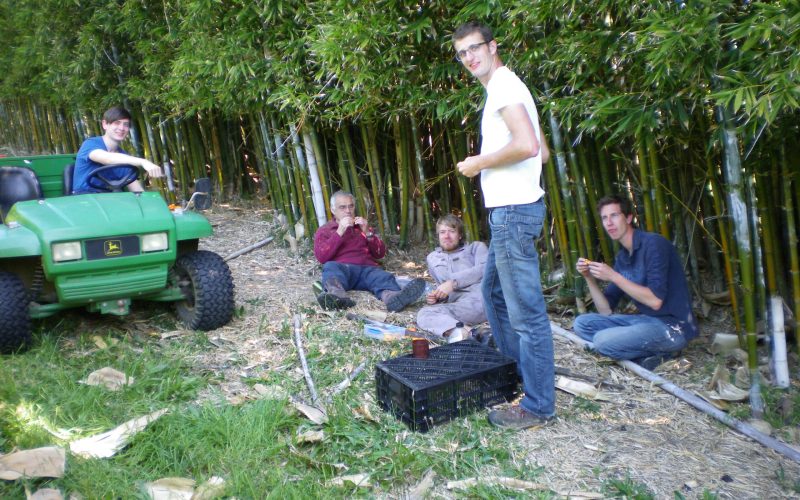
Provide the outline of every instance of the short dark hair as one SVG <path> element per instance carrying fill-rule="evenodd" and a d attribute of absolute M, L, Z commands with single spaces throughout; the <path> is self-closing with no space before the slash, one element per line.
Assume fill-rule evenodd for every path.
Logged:
<path fill-rule="evenodd" d="M 470 21 L 460 25 L 453 33 L 452 38 L 454 42 L 472 34 L 475 32 L 479 32 L 483 38 L 484 43 L 494 40 L 491 28 L 490 28 L 484 24 L 474 21 Z"/>
<path fill-rule="evenodd" d="M 617 195 L 611 195 L 601 198 L 597 203 L 597 207 L 596 207 L 598 214 L 605 205 L 615 204 L 619 205 L 621 211 L 626 217 L 633 214 L 631 204 L 629 200 L 625 197 Z"/>
<path fill-rule="evenodd" d="M 130 112 L 126 109 L 122 107 L 116 106 L 107 110 L 103 115 L 102 120 L 109 124 L 123 119 L 131 120 L 132 116 Z"/>

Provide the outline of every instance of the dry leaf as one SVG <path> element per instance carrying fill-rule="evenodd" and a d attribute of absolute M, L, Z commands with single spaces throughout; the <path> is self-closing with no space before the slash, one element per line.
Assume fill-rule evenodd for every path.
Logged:
<path fill-rule="evenodd" d="M 388 315 L 387 311 L 373 310 L 367 310 L 362 313 L 363 317 L 364 316 L 375 321 L 381 322 L 385 322 Z"/>
<path fill-rule="evenodd" d="M 323 431 L 319 430 L 309 430 L 298 435 L 296 441 L 298 443 L 309 443 L 320 442 L 324 441 L 325 436 Z"/>
<path fill-rule="evenodd" d="M 768 436 L 772 434 L 772 426 L 767 422 L 763 420 L 757 419 L 749 420 L 749 424 L 758 431 Z"/>
<path fill-rule="evenodd" d="M 212 476 L 212 477 L 197 487 L 192 497 L 192 500 L 209 500 L 223 496 L 225 488 L 225 482 L 223 478 L 216 476 Z"/>
<path fill-rule="evenodd" d="M 150 423 L 154 421 L 167 412 L 167 409 L 162 409 L 142 417 L 132 419 L 109 431 L 93 436 L 71 442 L 70 447 L 71 452 L 86 458 L 107 458 L 112 456 L 125 446 L 133 435 L 141 431 Z"/>
<path fill-rule="evenodd" d="M 38 490 L 32 494 L 27 496 L 27 500 L 63 500 L 63 496 L 60 491 L 61 490 L 50 488 L 45 488 Z"/>
<path fill-rule="evenodd" d="M 133 384 L 135 378 L 126 376 L 125 374 L 110 367 L 105 367 L 91 373 L 83 383 L 93 386 L 102 386 L 111 391 L 119 391 L 123 386 Z"/>
<path fill-rule="evenodd" d="M 571 394 L 584 397 L 588 399 L 603 401 L 609 401 L 611 400 L 607 394 L 602 392 L 592 385 L 588 383 L 572 379 L 562 376 L 557 376 L 555 386 L 555 387 Z"/>
<path fill-rule="evenodd" d="M 715 390 L 719 381 L 722 380 L 728 381 L 730 375 L 726 368 L 722 365 L 718 364 L 711 378 L 707 387 L 710 390 Z"/>
<path fill-rule="evenodd" d="M 21 477 L 50 477 L 55 478 L 63 476 L 65 467 L 65 451 L 62 447 L 51 446 L 19 451 L 0 456 L 0 479 L 9 480 L 15 480 Z"/>
<path fill-rule="evenodd" d="M 106 343 L 102 337 L 96 335 L 91 337 L 94 343 L 99 349 L 104 350 L 108 348 L 108 344 Z"/>
<path fill-rule="evenodd" d="M 447 481 L 447 489 L 467 489 L 481 484 L 489 486 L 501 486 L 509 488 L 524 490 L 550 490 L 547 486 L 543 484 L 526 481 L 513 478 L 494 476 L 486 476 L 479 478 L 475 477 L 457 481 Z"/>
<path fill-rule="evenodd" d="M 353 486 L 360 487 L 371 487 L 369 480 L 369 474 L 354 474 L 352 475 L 345 475 L 336 477 L 330 480 L 327 484 L 330 486 L 345 486 L 349 484 L 347 483 L 352 483 Z"/>
<path fill-rule="evenodd" d="M 313 422 L 319 425 L 327 423 L 328 419 L 326 413 L 320 409 L 315 407 L 298 402 L 294 402 L 295 409 L 297 409 Z"/>
<path fill-rule="evenodd" d="M 367 404 L 363 404 L 353 410 L 356 415 L 360 416 L 369 421 L 378 423 L 379 421 L 371 412 Z"/>
<path fill-rule="evenodd" d="M 703 399 L 717 408 L 723 411 L 728 411 L 730 405 L 725 401 L 720 399 L 716 392 L 710 391 L 697 391 L 696 394 Z"/>
<path fill-rule="evenodd" d="M 166 477 L 150 483 L 146 483 L 144 487 L 145 493 L 149 495 L 152 500 L 191 500 L 194 493 L 194 487 L 195 483 L 194 479 L 175 477 Z"/>

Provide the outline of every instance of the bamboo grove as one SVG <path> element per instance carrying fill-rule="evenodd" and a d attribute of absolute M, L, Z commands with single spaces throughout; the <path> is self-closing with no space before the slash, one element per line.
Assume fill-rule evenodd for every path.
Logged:
<path fill-rule="evenodd" d="M 0 3 L 0 145 L 5 153 L 75 152 L 85 137 L 99 133 L 99 116 L 108 106 L 121 103 L 134 112 L 135 132 L 130 147 L 156 162 L 173 162 L 180 188 L 188 190 L 192 179 L 209 174 L 222 198 L 253 197 L 271 205 L 287 217 L 291 229 L 300 221 L 310 235 L 326 217 L 330 193 L 340 188 L 356 193 L 358 206 L 384 234 L 397 234 L 402 246 L 413 240 L 433 243 L 432 223 L 441 212 L 461 213 L 470 238 L 486 237 L 479 185 L 454 173 L 454 163 L 477 150 L 482 92 L 455 61 L 449 36 L 457 24 L 474 18 L 493 26 L 505 62 L 524 79 L 536 97 L 552 157 L 543 174 L 550 214 L 540 243 L 546 280 L 557 267 L 564 270 L 562 294 L 575 296 L 581 309 L 581 282 L 572 271 L 578 255 L 611 263 L 615 250 L 603 231 L 593 206 L 604 193 L 623 192 L 634 200 L 640 227 L 666 235 L 679 249 L 698 300 L 731 304 L 743 344 L 748 343 L 754 368 L 755 336 L 773 298 L 783 299 L 791 319 L 800 315 L 800 261 L 797 242 L 800 153 L 798 128 L 800 85 L 800 3 L 708 0 L 639 2 L 544 0 L 539 1 L 259 0 L 12 0 Z"/>

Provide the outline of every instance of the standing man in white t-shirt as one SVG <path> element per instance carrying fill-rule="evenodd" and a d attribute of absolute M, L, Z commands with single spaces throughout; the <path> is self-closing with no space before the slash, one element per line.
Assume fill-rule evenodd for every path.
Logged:
<path fill-rule="evenodd" d="M 542 427 L 555 418 L 554 363 L 552 334 L 541 288 L 538 258 L 535 241 L 540 235 L 545 214 L 544 192 L 540 185 L 542 164 L 550 155 L 541 136 L 538 115 L 530 91 L 520 79 L 502 63 L 491 30 L 483 24 L 471 22 L 458 27 L 453 35 L 453 43 L 458 59 L 486 89 L 487 95 L 481 123 L 482 144 L 480 154 L 466 158 L 456 165 L 460 173 L 471 178 L 481 173 L 481 184 L 488 215 L 491 238 L 482 289 L 486 313 L 496 342 L 501 352 L 517 361 L 525 395 L 518 405 L 489 412 L 489 421 L 499 427 L 522 429 Z"/>

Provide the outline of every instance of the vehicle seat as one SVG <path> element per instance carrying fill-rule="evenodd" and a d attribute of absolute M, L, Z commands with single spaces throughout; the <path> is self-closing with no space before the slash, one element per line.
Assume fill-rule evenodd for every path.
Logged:
<path fill-rule="evenodd" d="M 0 221 L 4 221 L 7 214 L 16 202 L 37 199 L 41 199 L 43 196 L 40 183 L 34 171 L 27 167 L 7 166 L 0 166 Z"/>
<path fill-rule="evenodd" d="M 63 174 L 63 195 L 66 196 L 73 194 L 73 177 L 74 173 L 75 165 L 74 163 L 69 163 L 65 168 Z"/>

